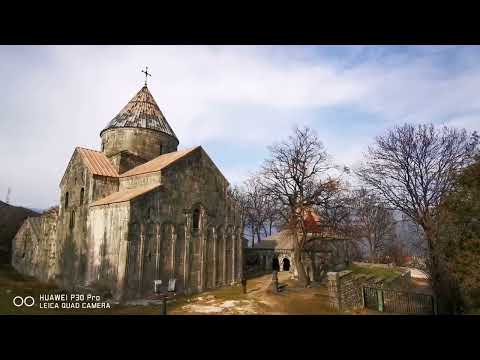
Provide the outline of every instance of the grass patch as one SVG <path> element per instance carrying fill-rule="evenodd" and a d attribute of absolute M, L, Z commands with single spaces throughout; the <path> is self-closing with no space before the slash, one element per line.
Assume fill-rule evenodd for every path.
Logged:
<path fill-rule="evenodd" d="M 9 265 L 0 265 L 0 315 L 100 315 L 157 315 L 161 313 L 161 305 L 151 305 L 147 306 L 137 305 L 111 304 L 111 309 L 42 309 L 39 305 L 39 296 L 42 294 L 52 294 L 57 293 L 70 294 L 68 291 L 62 290 L 55 285 L 41 282 L 31 277 L 25 276 L 17 272 L 14 268 Z M 31 307 L 15 307 L 12 299 L 16 296 L 32 296 L 35 300 L 35 305 Z M 169 308 L 177 303 L 169 303 Z"/>
<path fill-rule="evenodd" d="M 328 306 L 328 298 L 323 294 L 326 290 L 300 288 L 294 279 L 281 282 L 288 285 L 282 293 L 275 295 L 269 295 L 257 290 L 252 296 L 252 290 L 264 287 L 264 281 L 270 282 L 270 277 L 266 281 L 263 277 L 246 282 L 248 294 L 243 294 L 241 286 L 226 287 L 190 295 L 179 295 L 174 300 L 168 302 L 167 314 L 183 314 L 188 313 L 181 308 L 188 304 L 197 303 L 196 298 L 201 297 L 205 298 L 212 294 L 218 302 L 230 300 L 244 300 L 253 301 L 258 310 L 258 314 L 279 313 L 290 314 L 333 314 L 337 312 Z M 33 278 L 18 273 L 10 265 L 0 265 L 0 315 L 12 314 L 53 315 L 155 315 L 161 314 L 161 305 L 143 305 L 111 304 L 111 309 L 44 309 L 39 307 L 39 294 L 59 293 L 70 294 L 68 291 L 60 289 L 54 285 L 41 282 Z M 15 307 L 12 300 L 16 296 L 33 296 L 36 304 L 32 307 Z M 266 300 L 268 304 L 264 304 L 261 300 Z"/>
<path fill-rule="evenodd" d="M 400 270 L 394 267 L 392 268 L 370 267 L 354 265 L 350 265 L 346 270 L 350 270 L 355 274 L 359 274 L 372 275 L 376 277 L 382 277 L 388 280 L 396 277 L 402 274 Z"/>

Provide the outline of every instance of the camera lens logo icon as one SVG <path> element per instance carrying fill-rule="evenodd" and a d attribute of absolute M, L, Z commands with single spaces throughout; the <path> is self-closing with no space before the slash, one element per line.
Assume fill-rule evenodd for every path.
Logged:
<path fill-rule="evenodd" d="M 31 307 L 34 305 L 35 301 L 33 297 L 32 296 L 20 297 L 22 296 L 17 296 L 13 298 L 13 304 L 17 307 L 25 306 L 30 307 Z"/>

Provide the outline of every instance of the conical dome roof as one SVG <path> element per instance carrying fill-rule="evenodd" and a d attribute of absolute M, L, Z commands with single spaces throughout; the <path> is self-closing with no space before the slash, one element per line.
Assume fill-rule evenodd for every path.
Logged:
<path fill-rule="evenodd" d="M 168 134 L 179 141 L 148 89 L 146 84 L 111 121 L 102 131 L 100 135 L 107 129 L 115 128 L 130 127 L 145 128 L 159 131 Z"/>

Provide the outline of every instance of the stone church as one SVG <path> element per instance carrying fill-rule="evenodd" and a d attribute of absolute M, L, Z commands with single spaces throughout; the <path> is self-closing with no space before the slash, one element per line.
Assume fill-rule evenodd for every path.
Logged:
<path fill-rule="evenodd" d="M 229 193 L 229 183 L 201 146 L 178 150 L 179 141 L 145 84 L 141 89 L 101 132 L 101 151 L 76 147 L 60 182 L 60 201 L 58 209 L 53 209 L 36 218 L 28 218 L 19 230 L 13 241 L 12 265 L 20 272 L 47 281 L 53 281 L 63 287 L 86 286 L 107 289 L 115 299 L 122 300 L 146 296 L 153 291 L 154 280 L 161 280 L 164 287 L 172 279 L 176 279 L 176 292 L 188 294 L 234 284 L 240 280 L 242 272 L 242 241 L 239 211 Z"/>
<path fill-rule="evenodd" d="M 302 253 L 302 260 L 306 274 L 311 281 L 320 281 L 325 278 L 327 271 L 339 270 L 345 268 L 347 260 L 346 245 L 347 239 L 337 232 L 331 229 L 314 210 L 309 210 L 304 217 L 304 227 L 307 231 L 307 242 Z M 292 279 L 298 279 L 298 273 L 294 259 L 295 235 L 290 229 L 281 229 L 280 231 L 254 244 L 252 248 L 244 248 L 246 264 L 246 274 L 254 274 L 269 273 L 273 270 L 289 272 Z"/>

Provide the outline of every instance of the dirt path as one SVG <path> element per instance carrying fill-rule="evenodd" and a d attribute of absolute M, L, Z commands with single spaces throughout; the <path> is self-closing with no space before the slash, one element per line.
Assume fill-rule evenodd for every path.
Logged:
<path fill-rule="evenodd" d="M 247 294 L 243 294 L 241 287 L 225 288 L 203 293 L 186 300 L 172 307 L 170 314 L 219 314 L 223 315 L 230 314 L 279 314 L 332 314 L 336 313 L 328 306 L 328 292 L 325 286 L 315 285 L 309 288 L 300 287 L 297 281 L 290 279 L 290 274 L 286 272 L 279 272 L 278 277 L 281 290 L 278 294 L 272 291 L 271 274 L 261 276 L 247 281 Z"/>
<path fill-rule="evenodd" d="M 247 281 L 247 294 L 242 293 L 242 286 L 227 287 L 191 296 L 179 296 L 173 301 L 169 301 L 167 311 L 169 315 L 198 314 L 236 314 L 241 315 L 278 314 L 328 314 L 333 312 L 328 306 L 328 295 L 325 287 L 301 288 L 295 280 L 290 280 L 290 274 L 286 272 L 279 272 L 278 277 L 282 291 L 276 294 L 272 292 L 271 283 L 271 274 L 256 277 Z M 19 308 L 12 305 L 13 296 L 32 296 L 37 300 L 41 294 L 57 293 L 60 289 L 56 287 L 22 276 L 14 271 L 11 267 L 0 267 L 0 314 L 94 314 L 98 315 L 113 314 L 159 315 L 161 311 L 161 302 L 144 299 L 120 304 L 112 301 L 110 309 L 46 309 L 38 307 L 42 303 L 36 300 L 36 306 Z"/>

